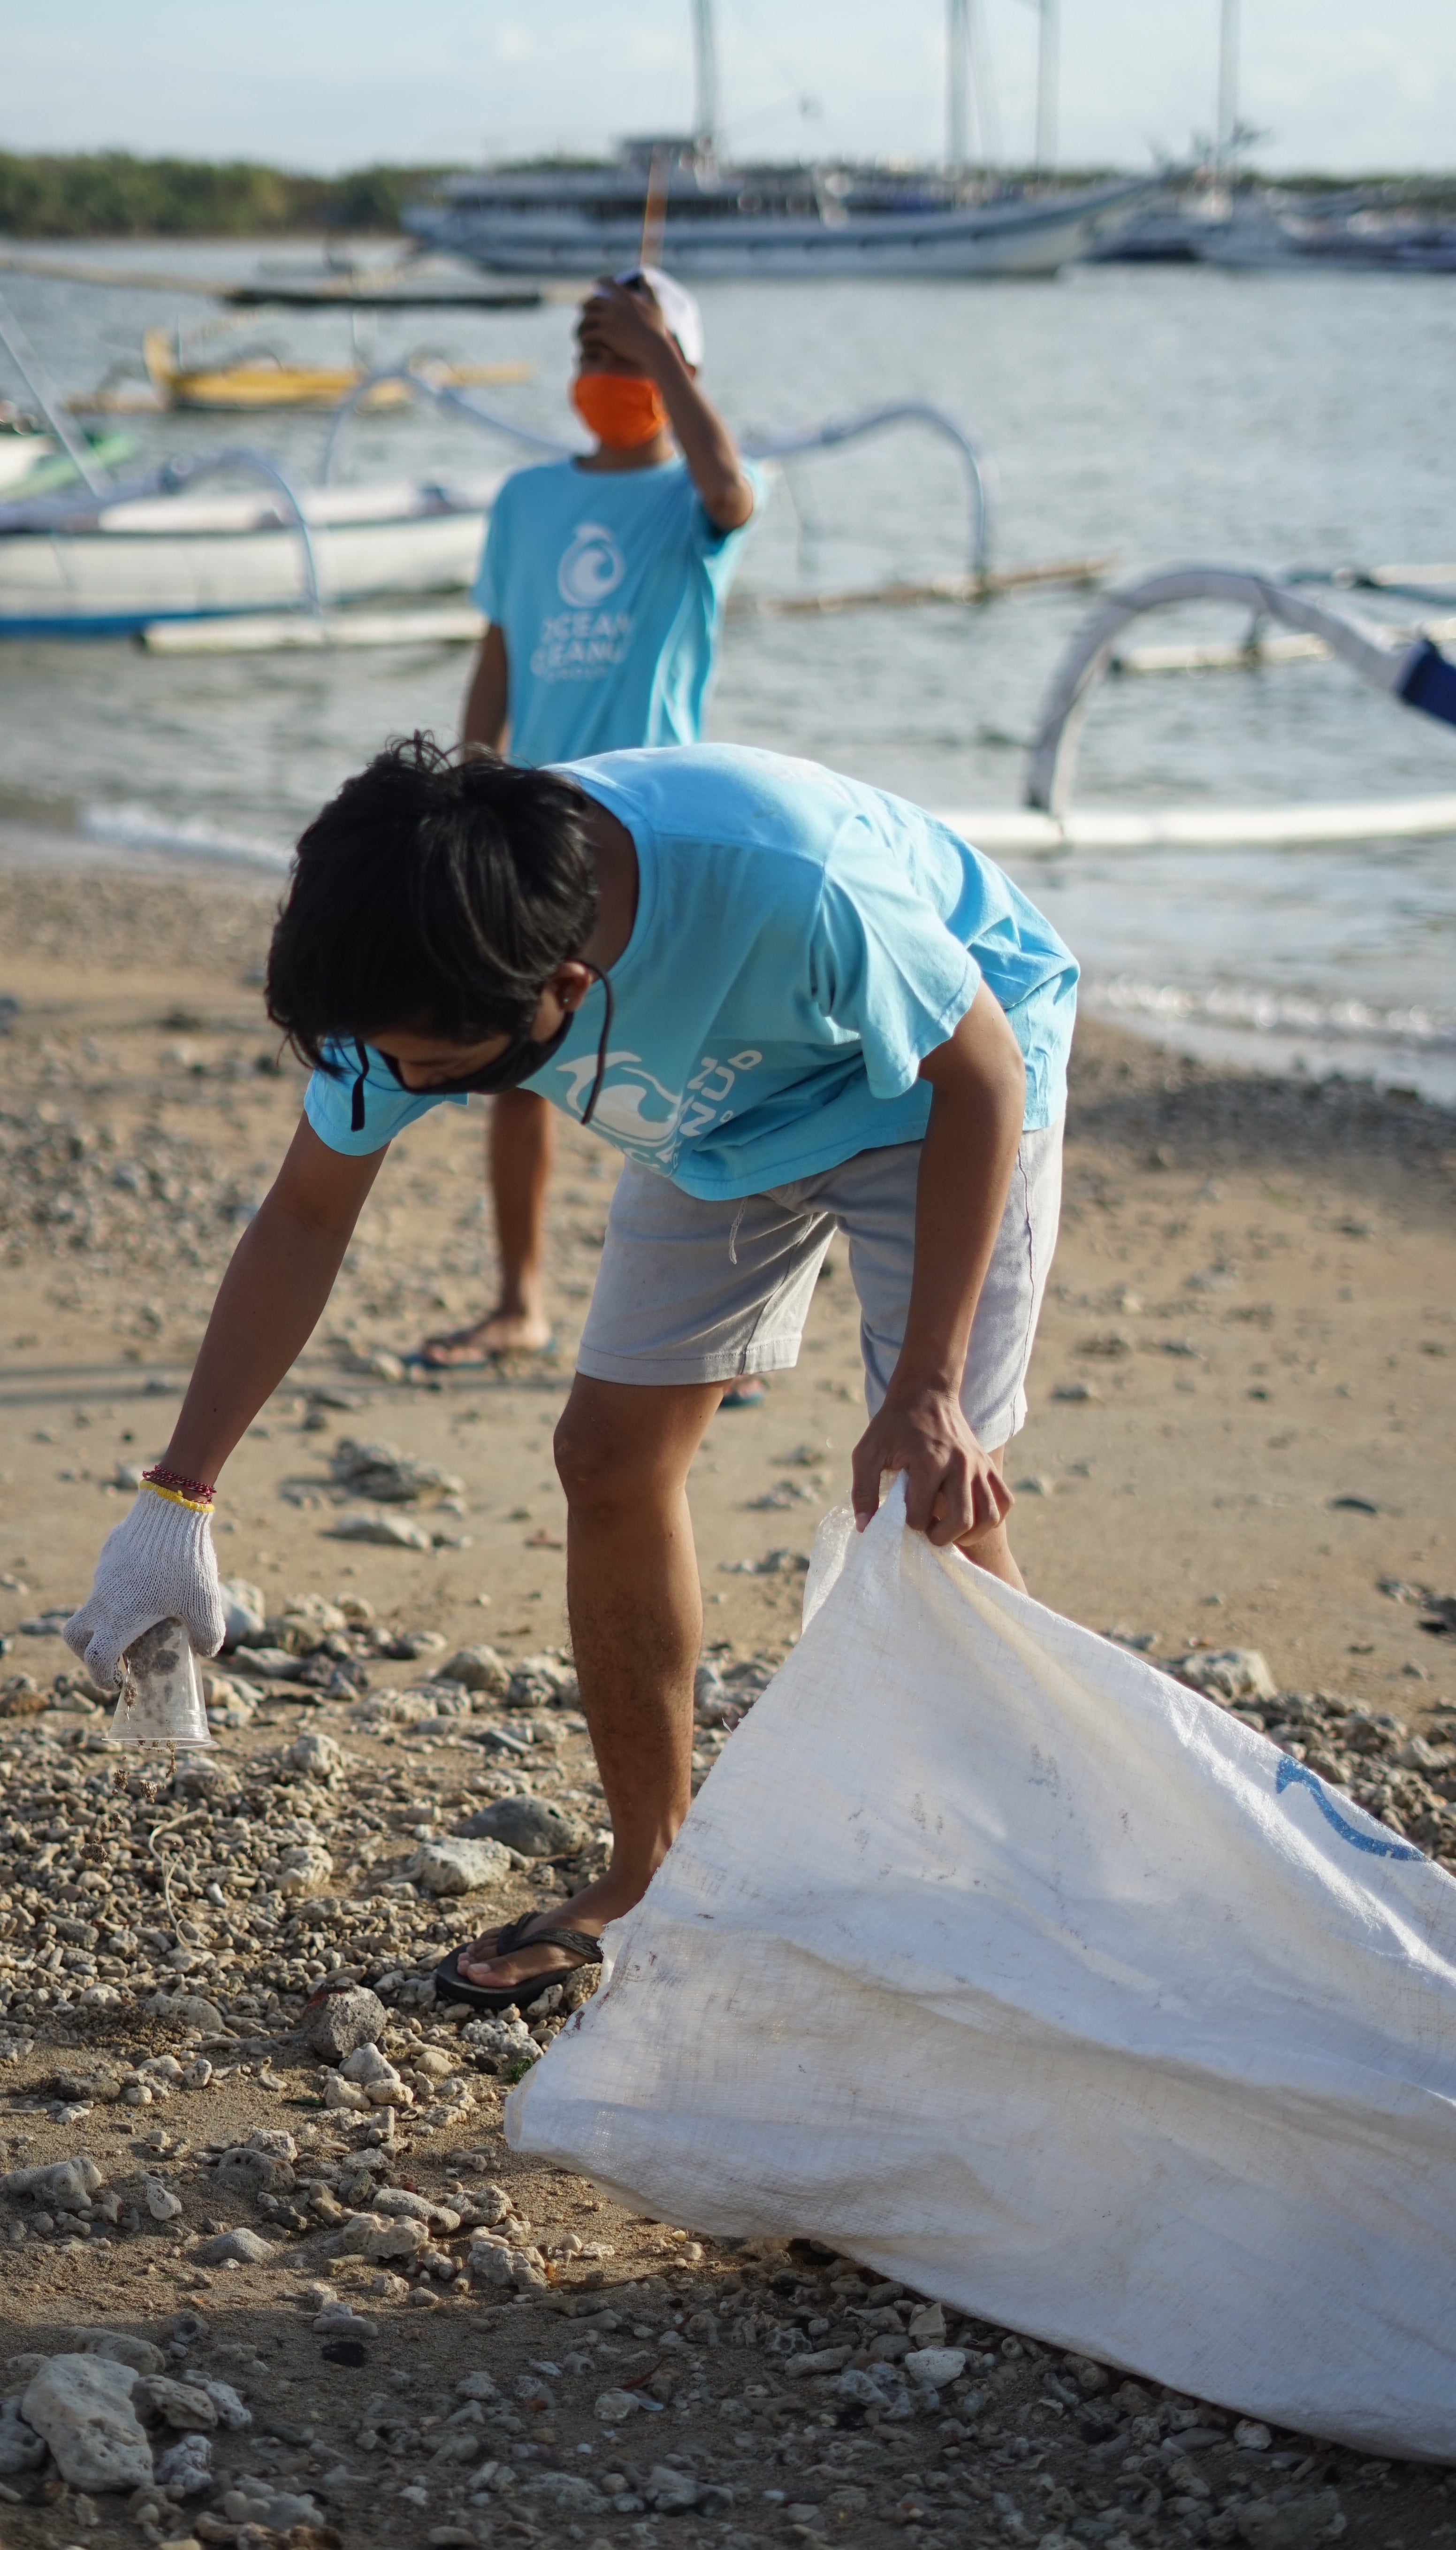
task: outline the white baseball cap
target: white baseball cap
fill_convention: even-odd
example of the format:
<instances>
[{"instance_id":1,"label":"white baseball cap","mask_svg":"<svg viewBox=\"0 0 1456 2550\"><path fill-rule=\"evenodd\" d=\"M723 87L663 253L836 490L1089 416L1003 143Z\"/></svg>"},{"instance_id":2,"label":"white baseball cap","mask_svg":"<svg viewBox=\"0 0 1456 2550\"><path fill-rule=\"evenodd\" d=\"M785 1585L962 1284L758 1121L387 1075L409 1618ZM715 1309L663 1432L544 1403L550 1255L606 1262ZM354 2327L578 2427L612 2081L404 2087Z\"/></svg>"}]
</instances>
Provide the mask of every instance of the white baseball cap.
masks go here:
<instances>
[{"instance_id":1,"label":"white baseball cap","mask_svg":"<svg viewBox=\"0 0 1456 2550\"><path fill-rule=\"evenodd\" d=\"M625 286L638 280L646 282L654 295L670 334L674 337L685 361L695 368L702 364L705 343L701 309L694 295L680 283L657 266L641 265L621 272L615 279Z\"/></svg>"}]
</instances>

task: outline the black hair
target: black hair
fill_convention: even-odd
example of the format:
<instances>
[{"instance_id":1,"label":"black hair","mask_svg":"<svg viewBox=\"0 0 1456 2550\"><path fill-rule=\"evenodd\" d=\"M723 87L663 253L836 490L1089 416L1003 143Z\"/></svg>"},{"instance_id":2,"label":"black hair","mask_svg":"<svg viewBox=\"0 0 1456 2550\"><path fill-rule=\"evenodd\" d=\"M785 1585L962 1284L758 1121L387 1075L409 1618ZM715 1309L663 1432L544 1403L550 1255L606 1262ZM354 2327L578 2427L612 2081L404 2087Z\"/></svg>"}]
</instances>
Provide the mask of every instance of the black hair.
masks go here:
<instances>
[{"instance_id":1,"label":"black hair","mask_svg":"<svg viewBox=\"0 0 1456 2550\"><path fill-rule=\"evenodd\" d=\"M586 841L593 800L558 772L516 765L474 746L452 755L424 733L391 743L343 786L301 835L291 884L272 935L266 977L266 1012L303 1061L325 1068L329 1038L373 1037L393 1025L463 1044L529 1032L542 986L560 963L579 954L596 921L598 888Z\"/></svg>"}]
</instances>

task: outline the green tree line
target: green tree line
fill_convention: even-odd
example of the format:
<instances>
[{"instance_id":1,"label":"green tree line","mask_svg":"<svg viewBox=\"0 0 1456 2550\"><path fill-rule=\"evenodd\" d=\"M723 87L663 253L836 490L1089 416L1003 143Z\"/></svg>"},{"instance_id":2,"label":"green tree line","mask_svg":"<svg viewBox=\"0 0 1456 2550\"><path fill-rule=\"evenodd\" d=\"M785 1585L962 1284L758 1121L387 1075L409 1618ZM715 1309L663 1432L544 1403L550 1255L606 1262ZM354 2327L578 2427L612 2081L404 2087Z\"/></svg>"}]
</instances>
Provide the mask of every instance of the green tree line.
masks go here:
<instances>
[{"instance_id":1,"label":"green tree line","mask_svg":"<svg viewBox=\"0 0 1456 2550\"><path fill-rule=\"evenodd\" d=\"M66 155L0 153L0 235L21 239L68 239L102 236L201 236L253 235L334 228L361 231L397 231L401 208L420 188L445 171L377 166L329 177L301 174L247 161L213 163L171 158L146 159L121 152Z\"/></svg>"},{"instance_id":2,"label":"green tree line","mask_svg":"<svg viewBox=\"0 0 1456 2550\"><path fill-rule=\"evenodd\" d=\"M109 236L251 236L326 229L387 233L399 230L402 206L449 169L377 165L326 178L247 161L218 163L171 158L144 159L122 151L86 154L25 154L0 151L0 237L54 240ZM1456 181L1447 175L1332 179L1311 173L1273 181L1312 195L1332 185L1362 184L1389 201L1449 213L1456 204ZM1100 169L1061 173L1064 184L1112 172ZM1241 184L1262 183L1251 169L1242 173Z\"/></svg>"}]
</instances>

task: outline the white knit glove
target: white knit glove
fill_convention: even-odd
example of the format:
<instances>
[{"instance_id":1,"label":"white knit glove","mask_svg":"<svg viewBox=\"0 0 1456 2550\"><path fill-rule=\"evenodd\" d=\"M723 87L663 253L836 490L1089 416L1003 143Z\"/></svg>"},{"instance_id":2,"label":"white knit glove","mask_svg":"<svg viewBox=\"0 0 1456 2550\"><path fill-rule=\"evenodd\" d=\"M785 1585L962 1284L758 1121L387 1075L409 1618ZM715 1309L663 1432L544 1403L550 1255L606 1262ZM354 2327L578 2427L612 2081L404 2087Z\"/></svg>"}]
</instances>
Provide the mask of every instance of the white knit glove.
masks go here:
<instances>
[{"instance_id":1,"label":"white knit glove","mask_svg":"<svg viewBox=\"0 0 1456 2550\"><path fill-rule=\"evenodd\" d=\"M182 1620L195 1653L212 1656L223 1646L226 1618L208 1515L143 1488L129 1516L109 1534L100 1553L89 1598L64 1624L63 1635L98 1687L113 1687L120 1682L120 1658L146 1629L164 1618Z\"/></svg>"}]
</instances>

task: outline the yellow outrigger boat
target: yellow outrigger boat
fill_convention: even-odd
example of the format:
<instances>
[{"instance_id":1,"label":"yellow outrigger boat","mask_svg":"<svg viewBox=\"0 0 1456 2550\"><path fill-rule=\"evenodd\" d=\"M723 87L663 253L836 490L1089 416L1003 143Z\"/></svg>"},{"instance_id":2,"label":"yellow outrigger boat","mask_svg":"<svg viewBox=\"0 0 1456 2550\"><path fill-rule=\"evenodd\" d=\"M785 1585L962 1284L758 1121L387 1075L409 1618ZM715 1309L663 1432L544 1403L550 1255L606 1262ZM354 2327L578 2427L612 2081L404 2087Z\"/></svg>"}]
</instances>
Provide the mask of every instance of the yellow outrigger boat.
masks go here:
<instances>
[{"instance_id":1,"label":"yellow outrigger boat","mask_svg":"<svg viewBox=\"0 0 1456 2550\"><path fill-rule=\"evenodd\" d=\"M250 413L278 409L334 410L368 377L364 365L333 366L290 363L265 351L251 353L244 360L211 365L187 364L165 328L146 330L142 346L147 375L158 404L169 409ZM534 367L523 360L461 365L423 357L415 367L440 386L498 385L531 379ZM407 384L393 380L379 383L360 404L371 410L404 407L411 396Z\"/></svg>"}]
</instances>

